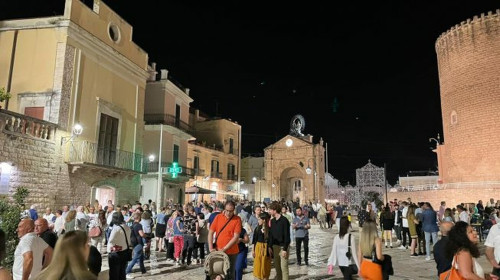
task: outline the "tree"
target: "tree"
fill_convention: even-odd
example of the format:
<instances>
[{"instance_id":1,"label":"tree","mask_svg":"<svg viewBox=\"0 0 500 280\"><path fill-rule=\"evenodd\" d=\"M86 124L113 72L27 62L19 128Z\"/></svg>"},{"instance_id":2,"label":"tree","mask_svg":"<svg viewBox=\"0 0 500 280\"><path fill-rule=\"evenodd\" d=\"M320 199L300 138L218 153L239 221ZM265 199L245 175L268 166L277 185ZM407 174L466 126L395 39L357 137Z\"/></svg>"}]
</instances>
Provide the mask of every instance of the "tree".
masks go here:
<instances>
[{"instance_id":1,"label":"tree","mask_svg":"<svg viewBox=\"0 0 500 280\"><path fill-rule=\"evenodd\" d=\"M1 265L8 268L12 267L14 259L14 255L15 249L19 241L16 230L22 215L22 213L25 208L24 200L29 194L28 188L23 187L18 187L14 195L10 198L6 196L0 197L0 228L5 232L7 244L6 245L6 257Z\"/></svg>"}]
</instances>

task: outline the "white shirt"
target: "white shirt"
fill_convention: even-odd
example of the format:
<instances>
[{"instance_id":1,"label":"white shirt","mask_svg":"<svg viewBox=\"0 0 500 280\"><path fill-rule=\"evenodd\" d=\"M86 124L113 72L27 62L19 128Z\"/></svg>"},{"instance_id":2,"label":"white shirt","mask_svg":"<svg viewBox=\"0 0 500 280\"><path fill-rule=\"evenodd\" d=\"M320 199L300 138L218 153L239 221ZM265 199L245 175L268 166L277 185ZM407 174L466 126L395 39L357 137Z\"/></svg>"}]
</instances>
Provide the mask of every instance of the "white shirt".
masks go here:
<instances>
[{"instance_id":1,"label":"white shirt","mask_svg":"<svg viewBox=\"0 0 500 280\"><path fill-rule=\"evenodd\" d=\"M402 225L404 228L408 228L408 222L407 217L408 207L404 207L402 211Z\"/></svg>"},{"instance_id":2,"label":"white shirt","mask_svg":"<svg viewBox=\"0 0 500 280\"><path fill-rule=\"evenodd\" d=\"M43 218L47 220L49 225L52 225L54 223L53 220L53 219L55 215L52 213L48 214L50 215L45 214L44 213Z\"/></svg>"},{"instance_id":3,"label":"white shirt","mask_svg":"<svg viewBox=\"0 0 500 280\"><path fill-rule=\"evenodd\" d=\"M89 222L89 217L83 212L77 212L76 217L76 218L78 221L77 225L79 230L85 231L87 230L87 226Z\"/></svg>"},{"instance_id":4,"label":"white shirt","mask_svg":"<svg viewBox=\"0 0 500 280\"><path fill-rule=\"evenodd\" d=\"M14 256L14 262L12 270L14 280L22 280L24 258L23 254L31 251L33 255L33 265L29 279L33 279L41 272L42 268L43 254L44 250L49 246L43 239L39 237L33 232L25 234L20 240L16 248Z\"/></svg>"},{"instance_id":5,"label":"white shirt","mask_svg":"<svg viewBox=\"0 0 500 280\"><path fill-rule=\"evenodd\" d=\"M114 225L110 234L107 247L107 253L111 252L111 248L115 245L121 246L124 251L127 247L127 241L129 246L132 247L130 238L131 234L131 229L125 224L121 224L120 228L120 225ZM123 229L122 231L122 226L126 233L124 234ZM126 240L125 234L126 234L128 240Z\"/></svg>"},{"instance_id":6,"label":"white shirt","mask_svg":"<svg viewBox=\"0 0 500 280\"><path fill-rule=\"evenodd\" d=\"M496 224L491 227L485 242L485 246L491 247L494 248L494 254L496 262L499 263L500 261L500 224Z\"/></svg>"},{"instance_id":7,"label":"white shirt","mask_svg":"<svg viewBox=\"0 0 500 280\"><path fill-rule=\"evenodd\" d=\"M113 213L117 212L113 210L112 212L108 214L106 220L107 220L107 224L110 225L112 221L112 219Z\"/></svg>"},{"instance_id":8,"label":"white shirt","mask_svg":"<svg viewBox=\"0 0 500 280\"><path fill-rule=\"evenodd\" d=\"M465 221L463 222L469 223L469 216L467 212L466 211L462 211L459 215L459 220L461 221Z\"/></svg>"},{"instance_id":9,"label":"white shirt","mask_svg":"<svg viewBox=\"0 0 500 280\"><path fill-rule=\"evenodd\" d=\"M54 231L59 234L60 234L60 233L64 227L64 218L61 214L61 216L55 219L57 220L54 223Z\"/></svg>"},{"instance_id":10,"label":"white shirt","mask_svg":"<svg viewBox=\"0 0 500 280\"><path fill-rule=\"evenodd\" d=\"M346 255L348 248L349 232L341 239L338 234L334 237L331 254L328 260L328 265L336 266L338 262L338 266L348 266L351 264L353 259L359 270L360 264L357 255L357 251L355 239L355 236L351 234L351 246L352 260L349 260Z\"/></svg>"}]
</instances>

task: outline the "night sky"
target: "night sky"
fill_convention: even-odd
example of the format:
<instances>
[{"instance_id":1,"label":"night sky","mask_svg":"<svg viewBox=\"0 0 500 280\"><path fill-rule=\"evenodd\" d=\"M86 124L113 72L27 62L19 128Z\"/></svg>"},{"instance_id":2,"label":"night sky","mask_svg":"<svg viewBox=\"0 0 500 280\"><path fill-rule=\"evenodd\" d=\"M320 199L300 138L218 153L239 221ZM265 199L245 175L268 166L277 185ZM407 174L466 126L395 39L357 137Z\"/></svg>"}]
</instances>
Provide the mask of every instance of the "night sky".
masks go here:
<instances>
[{"instance_id":1,"label":"night sky","mask_svg":"<svg viewBox=\"0 0 500 280\"><path fill-rule=\"evenodd\" d=\"M134 27L133 41L149 54L150 63L157 62L157 69L168 68L170 77L191 90L192 106L210 115L233 119L243 126L242 147L244 156L262 154L264 148L288 134L291 117L300 113L306 121L305 133L313 135L317 142L321 136L328 145L328 171L343 183L355 181L355 169L364 166L369 160L379 166L387 165L389 183L394 184L399 176L437 170L437 161L429 139L440 133L443 140L436 53L433 46L439 35L468 18L499 9L500 5L497 1L384 1L278 1L127 1L110 0L103 1ZM60 1L31 0L27 1L3 1L0 5L0 19L36 16L41 13L58 14Z\"/></svg>"}]
</instances>

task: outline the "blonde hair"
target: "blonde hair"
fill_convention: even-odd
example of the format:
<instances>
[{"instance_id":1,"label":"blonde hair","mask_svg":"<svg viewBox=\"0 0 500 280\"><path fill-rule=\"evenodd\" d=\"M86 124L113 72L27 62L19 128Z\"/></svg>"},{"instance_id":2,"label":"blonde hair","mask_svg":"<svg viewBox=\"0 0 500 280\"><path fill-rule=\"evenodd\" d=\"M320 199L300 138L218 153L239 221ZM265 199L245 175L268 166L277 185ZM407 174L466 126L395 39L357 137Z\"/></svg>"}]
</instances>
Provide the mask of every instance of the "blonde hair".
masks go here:
<instances>
[{"instance_id":1,"label":"blonde hair","mask_svg":"<svg viewBox=\"0 0 500 280\"><path fill-rule=\"evenodd\" d=\"M76 210L70 210L67 215L66 218L65 222L66 220L66 222L70 222L76 218Z\"/></svg>"},{"instance_id":2,"label":"blonde hair","mask_svg":"<svg viewBox=\"0 0 500 280\"><path fill-rule=\"evenodd\" d=\"M35 278L36 280L53 279L63 279L67 280L80 279L98 279L95 275L88 270L87 263L87 256L84 256L85 248L88 244L88 237L86 232L77 230L68 232L61 236L57 242L54 251L53 257L49 265Z\"/></svg>"},{"instance_id":3,"label":"blonde hair","mask_svg":"<svg viewBox=\"0 0 500 280\"><path fill-rule=\"evenodd\" d=\"M378 234L377 227L375 221L371 220L367 220L363 225L362 230L360 234L360 246L361 252L363 256L371 256L375 246L375 241L377 237L378 239Z\"/></svg>"}]
</instances>

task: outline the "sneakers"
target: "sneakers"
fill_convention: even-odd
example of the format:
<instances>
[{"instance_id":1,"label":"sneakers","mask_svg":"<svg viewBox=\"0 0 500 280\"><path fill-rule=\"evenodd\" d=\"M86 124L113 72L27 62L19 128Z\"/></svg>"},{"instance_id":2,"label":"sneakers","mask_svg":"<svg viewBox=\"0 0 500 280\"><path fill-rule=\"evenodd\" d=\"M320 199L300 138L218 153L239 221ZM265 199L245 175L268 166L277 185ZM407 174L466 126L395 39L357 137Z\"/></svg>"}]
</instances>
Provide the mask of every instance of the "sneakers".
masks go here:
<instances>
[{"instance_id":1,"label":"sneakers","mask_svg":"<svg viewBox=\"0 0 500 280\"><path fill-rule=\"evenodd\" d=\"M134 277L130 274L126 274L126 279L134 279Z\"/></svg>"},{"instance_id":2,"label":"sneakers","mask_svg":"<svg viewBox=\"0 0 500 280\"><path fill-rule=\"evenodd\" d=\"M410 257L418 257L418 254L416 253L412 254L411 253Z\"/></svg>"},{"instance_id":3,"label":"sneakers","mask_svg":"<svg viewBox=\"0 0 500 280\"><path fill-rule=\"evenodd\" d=\"M399 249L406 249L406 247L402 245L397 248Z\"/></svg>"},{"instance_id":4,"label":"sneakers","mask_svg":"<svg viewBox=\"0 0 500 280\"><path fill-rule=\"evenodd\" d=\"M429 256L424 259L427 261L429 261L433 259Z\"/></svg>"}]
</instances>

